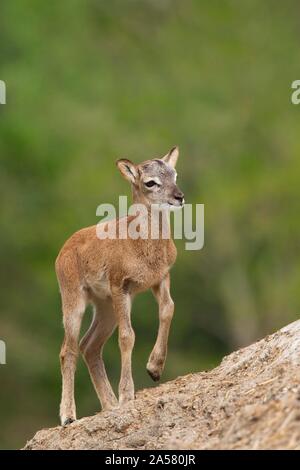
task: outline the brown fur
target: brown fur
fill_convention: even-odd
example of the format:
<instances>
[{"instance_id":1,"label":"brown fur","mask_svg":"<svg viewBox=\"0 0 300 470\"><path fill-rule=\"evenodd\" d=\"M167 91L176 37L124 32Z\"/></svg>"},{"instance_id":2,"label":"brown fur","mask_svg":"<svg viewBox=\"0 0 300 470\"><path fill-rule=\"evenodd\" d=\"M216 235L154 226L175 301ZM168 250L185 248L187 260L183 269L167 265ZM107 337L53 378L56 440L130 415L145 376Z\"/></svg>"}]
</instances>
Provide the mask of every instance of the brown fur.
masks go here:
<instances>
[{"instance_id":1,"label":"brown fur","mask_svg":"<svg viewBox=\"0 0 300 470\"><path fill-rule=\"evenodd\" d=\"M64 245L57 258L55 266L61 293L65 335L60 356L63 382L60 412L62 424L67 424L76 419L76 413L74 395L74 377L78 353L80 348L90 373L97 394L104 410L116 406L117 401L108 379L102 357L103 346L118 325L122 364L119 388L119 403L124 403L134 398L134 387L131 368L131 356L135 338L130 319L131 303L136 293L152 288L159 305L160 326L157 339L146 368L154 381L160 378L166 358L168 335L174 307L170 294L169 270L176 258L176 248L171 237L164 239L107 239L98 239L95 225L76 232ZM175 183L175 166L178 156L178 149L174 148L161 160L149 160L137 166L128 160L119 160L117 164L124 177L132 183L134 202L144 203L148 207L147 218L151 222L151 204L158 202L177 206L183 204L183 195ZM88 304L94 305L94 317L90 327L78 346L78 341L83 314ZM158 183L152 188L147 188L145 183L153 177ZM127 226L133 220L133 216L127 216L126 221Z\"/></svg>"}]
</instances>

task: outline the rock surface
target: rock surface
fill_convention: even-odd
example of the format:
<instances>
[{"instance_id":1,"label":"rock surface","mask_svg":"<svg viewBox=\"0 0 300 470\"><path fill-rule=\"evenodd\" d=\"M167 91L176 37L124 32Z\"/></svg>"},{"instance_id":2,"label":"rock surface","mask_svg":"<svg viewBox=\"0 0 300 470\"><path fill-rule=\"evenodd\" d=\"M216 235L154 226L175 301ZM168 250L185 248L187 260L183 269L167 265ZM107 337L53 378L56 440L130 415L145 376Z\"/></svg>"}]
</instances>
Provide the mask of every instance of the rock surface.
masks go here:
<instances>
[{"instance_id":1,"label":"rock surface","mask_svg":"<svg viewBox=\"0 0 300 470\"><path fill-rule=\"evenodd\" d=\"M181 377L155 388L150 388L138 392L135 401L122 408L81 419L65 428L61 427L41 430L26 444L25 449L215 449L300 449L300 320L250 346L235 352L224 358L219 367L207 372L196 373Z\"/></svg>"}]
</instances>

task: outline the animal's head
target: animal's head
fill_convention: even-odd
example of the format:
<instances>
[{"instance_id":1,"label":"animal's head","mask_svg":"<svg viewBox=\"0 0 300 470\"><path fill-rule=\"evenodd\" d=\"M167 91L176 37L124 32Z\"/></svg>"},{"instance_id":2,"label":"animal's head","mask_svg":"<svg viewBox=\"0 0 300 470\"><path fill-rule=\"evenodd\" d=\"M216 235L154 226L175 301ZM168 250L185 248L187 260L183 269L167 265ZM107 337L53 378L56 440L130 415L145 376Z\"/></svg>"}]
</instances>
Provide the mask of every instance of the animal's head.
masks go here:
<instances>
[{"instance_id":1,"label":"animal's head","mask_svg":"<svg viewBox=\"0 0 300 470\"><path fill-rule=\"evenodd\" d=\"M178 159L179 153L178 147L173 147L164 157L148 160L136 165L127 159L121 159L117 161L117 165L123 177L131 183L133 189L133 193L135 201L147 204L158 204L163 208L170 209L183 206L184 202L184 194L179 188L176 183L177 174L175 168Z\"/></svg>"}]
</instances>

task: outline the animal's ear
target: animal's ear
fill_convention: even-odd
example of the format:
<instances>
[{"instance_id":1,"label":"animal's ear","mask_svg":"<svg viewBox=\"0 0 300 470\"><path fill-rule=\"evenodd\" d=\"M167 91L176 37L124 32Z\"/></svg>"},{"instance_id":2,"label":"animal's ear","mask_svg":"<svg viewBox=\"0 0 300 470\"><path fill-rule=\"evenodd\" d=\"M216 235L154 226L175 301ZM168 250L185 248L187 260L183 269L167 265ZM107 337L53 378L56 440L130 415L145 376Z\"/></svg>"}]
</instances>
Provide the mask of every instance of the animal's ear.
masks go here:
<instances>
[{"instance_id":1,"label":"animal's ear","mask_svg":"<svg viewBox=\"0 0 300 470\"><path fill-rule=\"evenodd\" d=\"M118 159L116 163L118 168L120 172L124 178L132 183L135 183L137 175L138 175L137 169L134 163L127 159Z\"/></svg>"},{"instance_id":2,"label":"animal's ear","mask_svg":"<svg viewBox=\"0 0 300 470\"><path fill-rule=\"evenodd\" d=\"M179 150L178 146L174 146L162 159L163 161L172 167L175 168L179 155Z\"/></svg>"}]
</instances>

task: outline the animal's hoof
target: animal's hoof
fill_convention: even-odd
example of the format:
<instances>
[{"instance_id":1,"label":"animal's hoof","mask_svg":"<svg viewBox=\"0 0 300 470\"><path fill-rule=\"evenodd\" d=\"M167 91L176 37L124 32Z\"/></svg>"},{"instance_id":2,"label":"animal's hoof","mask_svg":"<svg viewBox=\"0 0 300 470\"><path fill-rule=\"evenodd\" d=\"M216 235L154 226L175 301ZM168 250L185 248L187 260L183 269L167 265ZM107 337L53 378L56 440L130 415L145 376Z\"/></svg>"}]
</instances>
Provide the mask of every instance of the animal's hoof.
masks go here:
<instances>
[{"instance_id":1,"label":"animal's hoof","mask_svg":"<svg viewBox=\"0 0 300 470\"><path fill-rule=\"evenodd\" d=\"M160 374L156 372L154 372L147 368L147 371L149 375L152 379L152 380L156 382L160 380Z\"/></svg>"},{"instance_id":2,"label":"animal's hoof","mask_svg":"<svg viewBox=\"0 0 300 470\"><path fill-rule=\"evenodd\" d=\"M72 418L67 418L63 423L63 427L67 426L74 422L75 420Z\"/></svg>"}]
</instances>

